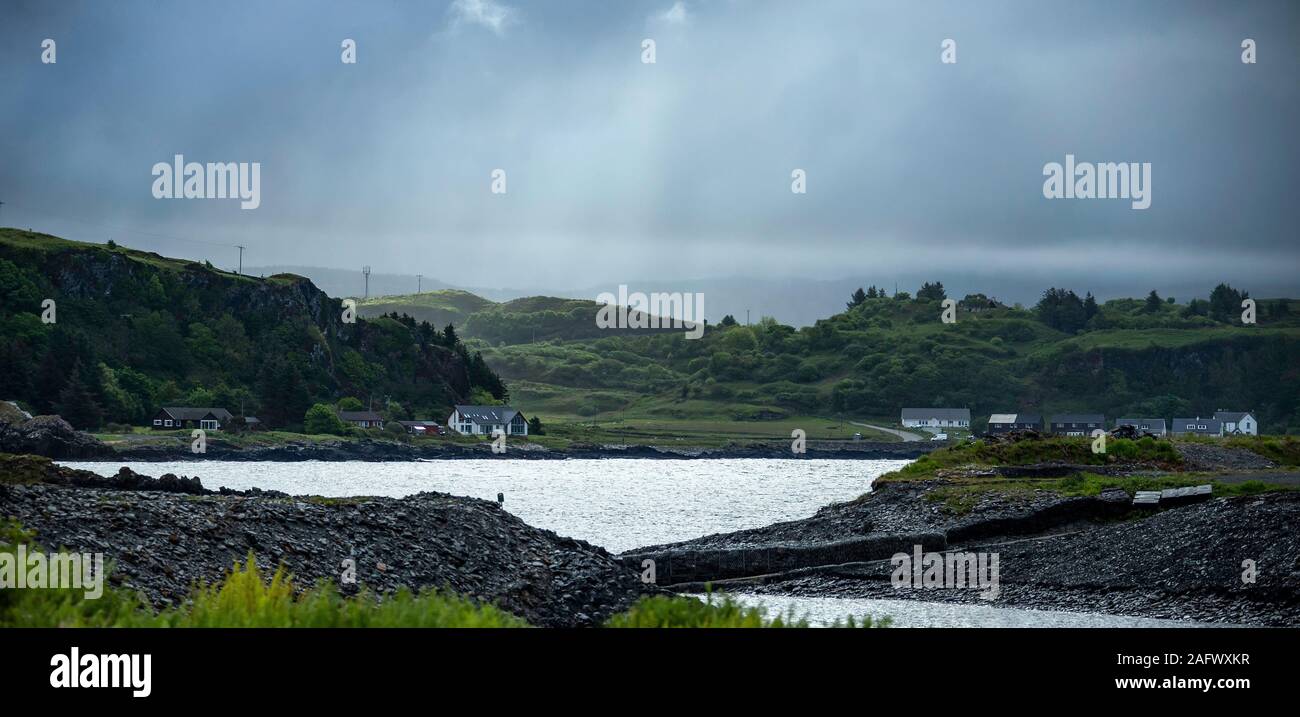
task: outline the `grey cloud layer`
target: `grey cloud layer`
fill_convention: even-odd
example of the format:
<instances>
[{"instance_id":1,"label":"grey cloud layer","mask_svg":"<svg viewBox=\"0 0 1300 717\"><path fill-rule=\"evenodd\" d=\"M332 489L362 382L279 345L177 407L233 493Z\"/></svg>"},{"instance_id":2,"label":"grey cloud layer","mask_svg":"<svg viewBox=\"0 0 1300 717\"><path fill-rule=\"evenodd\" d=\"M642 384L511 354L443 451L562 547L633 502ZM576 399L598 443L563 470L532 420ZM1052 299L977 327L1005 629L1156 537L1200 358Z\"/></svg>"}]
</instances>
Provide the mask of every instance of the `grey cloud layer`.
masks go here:
<instances>
[{"instance_id":1,"label":"grey cloud layer","mask_svg":"<svg viewBox=\"0 0 1300 717\"><path fill-rule=\"evenodd\" d=\"M198 4L10 5L0 26L0 78L10 99L1 119L0 221L101 241L99 225L248 245L257 263L359 265L435 276L462 284L583 286L651 276L676 279L746 273L827 278L955 271L979 262L1025 276L1084 269L1133 271L1124 251L1139 247L1143 261L1187 276L1284 281L1300 254L1296 231L1298 25L1295 4L1077 3L658 2L450 3L270 3L233 10ZM153 200L149 167L179 152L196 161L261 161L262 207L242 213L236 203ZM1043 200L1041 166L1068 153L1083 160L1152 162L1154 181L1152 208L1133 212L1126 202ZM39 64L39 42L49 36L60 42L57 66ZM1259 64L1242 65L1239 44L1247 36L1259 42ZM939 42L949 36L958 42L958 64L939 63ZM489 171L507 169L509 194L489 194ZM808 171L808 195L790 194L790 170ZM342 38L358 41L358 64L339 63ZM657 64L639 62L644 37L657 41ZM121 234L133 244L177 251L160 239Z\"/></svg>"}]
</instances>

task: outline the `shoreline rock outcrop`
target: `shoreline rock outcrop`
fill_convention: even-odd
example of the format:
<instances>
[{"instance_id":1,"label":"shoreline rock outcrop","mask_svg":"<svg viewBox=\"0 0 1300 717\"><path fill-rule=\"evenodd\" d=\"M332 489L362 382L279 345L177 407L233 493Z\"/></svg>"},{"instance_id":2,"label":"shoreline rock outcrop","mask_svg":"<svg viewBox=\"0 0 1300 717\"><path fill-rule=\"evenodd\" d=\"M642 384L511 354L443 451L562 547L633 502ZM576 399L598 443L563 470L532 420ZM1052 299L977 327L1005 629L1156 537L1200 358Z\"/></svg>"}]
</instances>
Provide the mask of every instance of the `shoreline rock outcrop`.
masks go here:
<instances>
[{"instance_id":1,"label":"shoreline rock outcrop","mask_svg":"<svg viewBox=\"0 0 1300 717\"><path fill-rule=\"evenodd\" d=\"M218 460L231 461L394 461L460 459L521 459L544 460L630 458L665 459L705 459L756 458L798 460L815 459L914 459L934 449L931 445L911 443L810 443L806 454L792 455L787 446L760 445L712 448L683 448L642 445L576 445L563 449L551 449L535 444L512 444L504 454L493 454L489 444L427 443L404 443L374 440L301 442L270 446L238 447L222 443L219 437L209 436L205 454L193 454L187 441L169 445L151 444L118 448L109 455L91 457L86 460L131 461Z\"/></svg>"},{"instance_id":2,"label":"shoreline rock outcrop","mask_svg":"<svg viewBox=\"0 0 1300 717\"><path fill-rule=\"evenodd\" d=\"M66 421L59 416L49 415L31 416L11 401L1 401L0 406L0 453L41 455L49 458L73 460L88 460L113 457L113 449L91 435L75 429Z\"/></svg>"}]
</instances>

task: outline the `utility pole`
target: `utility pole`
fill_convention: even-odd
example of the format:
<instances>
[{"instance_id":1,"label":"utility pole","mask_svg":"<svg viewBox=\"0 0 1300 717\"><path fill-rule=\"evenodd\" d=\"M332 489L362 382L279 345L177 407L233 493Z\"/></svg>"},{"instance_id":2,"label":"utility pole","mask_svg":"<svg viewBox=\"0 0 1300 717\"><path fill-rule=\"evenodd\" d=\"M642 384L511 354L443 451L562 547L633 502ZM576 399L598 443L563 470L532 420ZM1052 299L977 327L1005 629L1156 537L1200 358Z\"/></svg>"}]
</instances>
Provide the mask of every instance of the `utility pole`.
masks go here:
<instances>
[{"instance_id":1,"label":"utility pole","mask_svg":"<svg viewBox=\"0 0 1300 717\"><path fill-rule=\"evenodd\" d=\"M0 201L0 207L2 207L4 203L3 201Z\"/></svg>"},{"instance_id":2,"label":"utility pole","mask_svg":"<svg viewBox=\"0 0 1300 717\"><path fill-rule=\"evenodd\" d=\"M417 294L422 293L422 274L417 274Z\"/></svg>"},{"instance_id":3,"label":"utility pole","mask_svg":"<svg viewBox=\"0 0 1300 717\"><path fill-rule=\"evenodd\" d=\"M750 326L750 310L746 308L746 326Z\"/></svg>"},{"instance_id":4,"label":"utility pole","mask_svg":"<svg viewBox=\"0 0 1300 717\"><path fill-rule=\"evenodd\" d=\"M242 275L242 253L245 247L240 245L235 245L239 250L239 268L237 272L238 274Z\"/></svg>"},{"instance_id":5,"label":"utility pole","mask_svg":"<svg viewBox=\"0 0 1300 717\"><path fill-rule=\"evenodd\" d=\"M364 266L362 272L365 278L365 289L364 298L368 298L368 284L369 276L371 272L371 268L367 265L368 266Z\"/></svg>"}]
</instances>

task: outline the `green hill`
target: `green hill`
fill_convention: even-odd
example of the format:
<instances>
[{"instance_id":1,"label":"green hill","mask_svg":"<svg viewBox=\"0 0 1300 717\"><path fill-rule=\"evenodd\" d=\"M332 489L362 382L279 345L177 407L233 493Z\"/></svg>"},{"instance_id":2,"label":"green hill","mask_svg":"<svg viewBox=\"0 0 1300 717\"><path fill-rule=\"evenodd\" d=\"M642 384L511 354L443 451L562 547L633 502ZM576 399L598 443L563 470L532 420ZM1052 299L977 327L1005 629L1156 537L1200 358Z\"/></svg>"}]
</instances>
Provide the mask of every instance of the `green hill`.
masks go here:
<instances>
[{"instance_id":1,"label":"green hill","mask_svg":"<svg viewBox=\"0 0 1300 717\"><path fill-rule=\"evenodd\" d=\"M380 407L388 396L390 414L425 413L443 415L451 404L467 400L477 390L505 398L505 386L466 345L425 323L387 318L344 323L342 303L325 295L305 278L284 274L261 279L218 270L207 264L174 259L113 245L88 244L15 229L0 229L0 368L0 398L15 399L38 413L58 413L80 428L96 428L108 422L144 425L162 404L220 406L259 417L267 427L297 427L312 403L352 396ZM53 314L44 308L53 300Z\"/></svg>"},{"instance_id":2,"label":"green hill","mask_svg":"<svg viewBox=\"0 0 1300 717\"><path fill-rule=\"evenodd\" d=\"M1300 431L1300 301L1258 300L1258 324L1246 326L1223 306L1238 305L1239 299L1216 288L1217 298L1180 304L1123 299L1099 305L1052 292L1034 309L1000 306L979 295L963 299L952 325L941 322L941 295L867 298L843 312L800 330L767 319L751 326L713 324L700 340L685 340L680 332L614 335L592 338L497 345L474 342L488 363L515 387L515 394L561 415L690 419L708 415L749 420L779 420L792 415L846 415L895 421L901 406L968 406L979 422L994 412L1097 411L1114 418L1122 414L1171 418L1175 415L1207 415L1218 408L1253 409L1268 432Z\"/></svg>"},{"instance_id":3,"label":"green hill","mask_svg":"<svg viewBox=\"0 0 1300 717\"><path fill-rule=\"evenodd\" d=\"M451 323L459 328L463 327L470 314L496 306L494 302L466 291L446 289L415 294L375 297L358 301L358 312L362 317L371 318L392 313L406 314L419 321L426 321L440 328Z\"/></svg>"},{"instance_id":4,"label":"green hill","mask_svg":"<svg viewBox=\"0 0 1300 717\"><path fill-rule=\"evenodd\" d=\"M479 339L491 345L533 343L538 341L592 339L613 335L639 335L647 330L623 329L601 329L595 324L596 315L601 305L594 301L541 296L525 297L499 303L463 291L443 290L413 295L376 297L359 302L359 313L366 317L404 315L439 326L452 323L461 337ZM660 333L672 330L656 329L647 332Z\"/></svg>"}]
</instances>

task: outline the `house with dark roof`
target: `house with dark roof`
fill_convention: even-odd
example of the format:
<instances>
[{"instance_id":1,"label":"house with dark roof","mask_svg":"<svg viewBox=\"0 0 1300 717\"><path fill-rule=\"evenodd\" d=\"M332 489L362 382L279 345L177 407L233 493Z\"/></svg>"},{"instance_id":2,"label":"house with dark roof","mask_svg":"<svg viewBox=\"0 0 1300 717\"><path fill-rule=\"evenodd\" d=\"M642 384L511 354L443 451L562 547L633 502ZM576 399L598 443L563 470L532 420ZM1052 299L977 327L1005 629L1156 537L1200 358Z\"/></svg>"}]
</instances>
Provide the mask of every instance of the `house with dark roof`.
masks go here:
<instances>
[{"instance_id":1,"label":"house with dark roof","mask_svg":"<svg viewBox=\"0 0 1300 717\"><path fill-rule=\"evenodd\" d=\"M1122 426L1130 426L1140 431L1163 437L1167 432L1165 419L1161 418L1121 418L1116 420L1115 425L1116 430Z\"/></svg>"},{"instance_id":2,"label":"house with dark roof","mask_svg":"<svg viewBox=\"0 0 1300 717\"><path fill-rule=\"evenodd\" d=\"M465 435L492 435L493 431L499 429L508 435L528 435L528 419L519 411L507 406L482 406L456 405L446 424L453 430Z\"/></svg>"},{"instance_id":3,"label":"house with dark roof","mask_svg":"<svg viewBox=\"0 0 1300 717\"><path fill-rule=\"evenodd\" d=\"M1049 432L1056 435L1075 436L1091 436L1094 430L1105 430L1105 419L1103 414L1057 414L1049 417L1048 426Z\"/></svg>"},{"instance_id":4,"label":"house with dark roof","mask_svg":"<svg viewBox=\"0 0 1300 717\"><path fill-rule=\"evenodd\" d=\"M226 409L218 407L163 407L156 413L151 422L151 428L159 430L198 429L209 430L220 430L222 425L227 421L232 418L232 414Z\"/></svg>"},{"instance_id":5,"label":"house with dark roof","mask_svg":"<svg viewBox=\"0 0 1300 717\"><path fill-rule=\"evenodd\" d=\"M988 432L992 434L1006 433L1015 430L1028 430L1043 431L1044 427L1042 416L1037 414L991 414L988 423Z\"/></svg>"},{"instance_id":6,"label":"house with dark roof","mask_svg":"<svg viewBox=\"0 0 1300 717\"><path fill-rule=\"evenodd\" d=\"M1220 436L1224 435L1223 422L1217 419L1196 417L1196 418L1173 418L1171 430L1174 435L1187 435Z\"/></svg>"},{"instance_id":7,"label":"house with dark roof","mask_svg":"<svg viewBox=\"0 0 1300 717\"><path fill-rule=\"evenodd\" d=\"M901 422L904 427L913 427L925 429L960 428L970 428L970 410L966 408L903 408L901 412Z\"/></svg>"},{"instance_id":8,"label":"house with dark roof","mask_svg":"<svg viewBox=\"0 0 1300 717\"><path fill-rule=\"evenodd\" d=\"M372 411L338 411L339 418L344 422L359 428L377 428L382 429L384 425L384 421L382 417L379 413Z\"/></svg>"},{"instance_id":9,"label":"house with dark roof","mask_svg":"<svg viewBox=\"0 0 1300 717\"><path fill-rule=\"evenodd\" d=\"M1222 422L1224 435L1258 435L1259 426L1257 420L1251 412L1236 412L1219 409L1214 413L1214 418Z\"/></svg>"}]
</instances>

